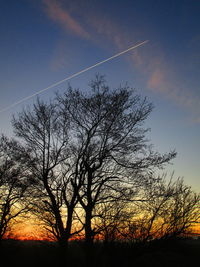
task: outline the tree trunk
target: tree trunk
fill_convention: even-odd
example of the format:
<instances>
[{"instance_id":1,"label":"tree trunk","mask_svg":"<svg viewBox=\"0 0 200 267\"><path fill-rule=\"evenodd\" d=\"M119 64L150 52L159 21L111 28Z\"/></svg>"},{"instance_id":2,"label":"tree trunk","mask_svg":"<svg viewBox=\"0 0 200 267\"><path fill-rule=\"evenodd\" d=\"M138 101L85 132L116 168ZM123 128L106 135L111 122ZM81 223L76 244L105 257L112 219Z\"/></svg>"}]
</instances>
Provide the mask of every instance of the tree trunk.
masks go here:
<instances>
[{"instance_id":1,"label":"tree trunk","mask_svg":"<svg viewBox=\"0 0 200 267\"><path fill-rule=\"evenodd\" d=\"M67 243L71 235L71 231L72 225L73 215L74 207L68 207L67 221L66 225L65 234L66 241Z\"/></svg>"},{"instance_id":2,"label":"tree trunk","mask_svg":"<svg viewBox=\"0 0 200 267\"><path fill-rule=\"evenodd\" d=\"M86 210L85 213L86 211L85 224L85 240L86 244L90 246L91 245L93 244L93 239L94 237L91 224L92 216L92 208L91 206L87 206Z\"/></svg>"},{"instance_id":3,"label":"tree trunk","mask_svg":"<svg viewBox=\"0 0 200 267\"><path fill-rule=\"evenodd\" d=\"M91 223L92 217L92 206L89 206L89 204L85 210L85 246L86 262L86 266L93 266L94 256L94 246L93 248L94 233L92 229Z\"/></svg>"},{"instance_id":4,"label":"tree trunk","mask_svg":"<svg viewBox=\"0 0 200 267\"><path fill-rule=\"evenodd\" d=\"M59 208L57 205L55 197L50 188L47 181L47 177L44 177L43 180L44 186L47 192L51 202L52 210L53 213L55 217L56 221L56 231L58 231L58 236L59 234L58 240L59 244L64 246L65 240L65 232L63 223Z\"/></svg>"}]
</instances>

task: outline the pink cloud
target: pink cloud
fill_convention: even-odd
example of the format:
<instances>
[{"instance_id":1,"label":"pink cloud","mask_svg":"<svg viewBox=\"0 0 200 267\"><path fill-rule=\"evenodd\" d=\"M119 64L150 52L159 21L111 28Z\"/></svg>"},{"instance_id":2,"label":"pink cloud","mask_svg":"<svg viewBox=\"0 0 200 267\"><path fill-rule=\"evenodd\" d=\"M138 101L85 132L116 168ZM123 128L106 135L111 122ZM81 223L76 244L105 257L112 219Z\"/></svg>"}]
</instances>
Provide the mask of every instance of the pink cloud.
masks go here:
<instances>
[{"instance_id":1,"label":"pink cloud","mask_svg":"<svg viewBox=\"0 0 200 267\"><path fill-rule=\"evenodd\" d=\"M57 0L43 0L43 2L45 6L45 10L50 19L51 19L57 23L58 23L67 31L69 31L83 38L89 38L89 35L87 31L81 26L79 22L72 17L67 10L62 7L60 2Z\"/></svg>"},{"instance_id":2,"label":"pink cloud","mask_svg":"<svg viewBox=\"0 0 200 267\"><path fill-rule=\"evenodd\" d=\"M163 71L159 69L154 69L150 76L150 77L147 82L147 87L154 90L159 91L161 91L162 86L163 88L164 83L165 75Z\"/></svg>"},{"instance_id":3,"label":"pink cloud","mask_svg":"<svg viewBox=\"0 0 200 267\"><path fill-rule=\"evenodd\" d=\"M159 44L154 43L150 41L148 45L148 49L139 49L125 56L129 63L145 77L146 77L146 85L147 89L151 90L155 93L157 93L169 99L178 105L187 109L196 117L195 121L199 121L200 115L199 107L200 105L200 99L189 91L176 77L176 70L172 68L166 57L162 48ZM60 24L66 31L70 31L80 37L90 39L93 43L105 48L111 46L118 51L122 50L142 40L136 38L141 34L134 28L130 33L130 29L125 29L120 25L106 16L103 17L97 14L87 14L87 16L79 10L75 10L84 20L87 25L87 32L67 10L63 8L58 0L42 0L45 4L47 15L54 21ZM54 67L58 68L64 64L61 51L57 56L58 60L54 62Z\"/></svg>"},{"instance_id":4,"label":"pink cloud","mask_svg":"<svg viewBox=\"0 0 200 267\"><path fill-rule=\"evenodd\" d=\"M108 17L104 16L103 18L97 14L94 15L96 16L92 15L87 17L87 21L89 26L90 24L90 28L94 33L95 31L95 39L93 36L93 42L97 43L97 44L102 46L105 47L112 45L113 51L111 52L118 51L116 52L121 51L139 42L145 40L137 39L137 34L134 29L134 33L130 33L130 31L126 29L125 29L120 25ZM141 55L141 51L137 50L133 50L135 51L126 55L125 56L126 59L137 67L137 68L143 64L143 59Z\"/></svg>"},{"instance_id":5,"label":"pink cloud","mask_svg":"<svg viewBox=\"0 0 200 267\"><path fill-rule=\"evenodd\" d=\"M158 69L160 68L153 70L147 82L147 88L151 89L154 93L158 93L162 95L166 98L167 98L178 106L179 106L189 111L191 115L191 118L192 122L197 124L200 123L200 98L190 90L183 85L180 81L178 83L177 81L171 74L169 70L163 69Z\"/></svg>"},{"instance_id":6,"label":"pink cloud","mask_svg":"<svg viewBox=\"0 0 200 267\"><path fill-rule=\"evenodd\" d=\"M146 79L146 87L153 92L162 96L168 99L174 103L178 106L188 110L190 112L193 122L199 123L200 117L200 101L199 97L194 94L182 85L181 81L177 80L176 75L176 70L172 68L168 62L164 53L159 45L151 44L150 40L149 49L142 49L134 50L134 52L127 55L126 58L130 64L142 74ZM104 23L97 19L92 23L93 27L95 26L99 33L112 43L115 48L120 51L128 47L131 43L133 44L137 42L128 31L124 31L119 27L112 22L104 20Z\"/></svg>"}]
</instances>

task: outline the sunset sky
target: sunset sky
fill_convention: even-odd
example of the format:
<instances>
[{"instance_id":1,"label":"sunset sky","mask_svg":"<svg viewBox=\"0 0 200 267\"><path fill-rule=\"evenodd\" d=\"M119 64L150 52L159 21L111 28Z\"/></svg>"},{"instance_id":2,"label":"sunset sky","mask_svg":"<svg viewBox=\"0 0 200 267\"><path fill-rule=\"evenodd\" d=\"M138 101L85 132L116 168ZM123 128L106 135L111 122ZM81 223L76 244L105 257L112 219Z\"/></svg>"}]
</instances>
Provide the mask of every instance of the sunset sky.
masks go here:
<instances>
[{"instance_id":1,"label":"sunset sky","mask_svg":"<svg viewBox=\"0 0 200 267\"><path fill-rule=\"evenodd\" d=\"M0 10L0 111L9 105L77 72L130 47L145 40L150 40L146 44L120 57L106 63L70 80L70 84L74 87L87 90L89 81L93 78L96 73L105 74L108 84L113 88L126 82L132 87L136 88L138 93L149 98L155 107L145 126L152 128L149 137L154 145L154 149L160 152L166 152L175 148L178 154L172 165L165 169L170 173L175 170L175 177L183 176L187 185L191 185L194 190L200 191L200 59L200 0L194 0L83 0L2 0ZM26 105L31 105L36 98L33 98L8 110L0 113L0 132L12 136L12 129L10 124L11 116L22 109ZM63 92L67 87L68 83L64 83L39 95L43 99L48 99L53 96L55 91Z\"/></svg>"}]
</instances>

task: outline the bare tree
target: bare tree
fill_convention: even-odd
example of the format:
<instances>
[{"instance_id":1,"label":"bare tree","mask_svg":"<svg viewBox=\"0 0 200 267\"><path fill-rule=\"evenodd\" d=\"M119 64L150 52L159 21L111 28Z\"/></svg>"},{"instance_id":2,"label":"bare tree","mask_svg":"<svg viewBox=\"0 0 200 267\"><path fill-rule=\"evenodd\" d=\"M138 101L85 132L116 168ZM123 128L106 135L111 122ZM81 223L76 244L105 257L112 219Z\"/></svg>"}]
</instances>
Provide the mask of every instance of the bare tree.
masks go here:
<instances>
[{"instance_id":1,"label":"bare tree","mask_svg":"<svg viewBox=\"0 0 200 267\"><path fill-rule=\"evenodd\" d=\"M16 161L13 151L18 145L15 141L9 139L4 136L1 136L0 143L0 240L8 235L9 231L11 231L12 225L16 218L23 215L21 214L26 214L29 209L26 200L25 202L27 186L25 174L25 169L20 165Z\"/></svg>"},{"instance_id":2,"label":"bare tree","mask_svg":"<svg viewBox=\"0 0 200 267\"><path fill-rule=\"evenodd\" d=\"M74 208L77 202L77 198L75 192L72 190L70 178L70 166L67 162L70 158L68 141L69 143L69 130L70 124L67 116L59 113L59 108L52 102L46 103L38 99L37 100L32 109L33 110L28 109L24 110L15 117L14 117L12 122L16 136L21 139L23 149L18 150L19 158L28 168L31 175L29 182L32 188L32 203L33 207L32 210L43 222L47 230L51 232L54 236L62 245L66 245L68 240L73 233L71 233Z\"/></svg>"},{"instance_id":3,"label":"bare tree","mask_svg":"<svg viewBox=\"0 0 200 267\"><path fill-rule=\"evenodd\" d=\"M142 226L144 230L143 233L143 241L145 241L157 238L166 238L178 236L186 234L190 231L193 226L199 222L200 216L200 196L191 190L189 186L185 185L182 179L173 180L173 175L167 182L165 175L157 179L157 183L152 184L152 186L147 188L144 194L144 201L141 203L139 205L142 212L143 221Z\"/></svg>"},{"instance_id":4,"label":"bare tree","mask_svg":"<svg viewBox=\"0 0 200 267\"><path fill-rule=\"evenodd\" d=\"M87 244L92 244L94 237L102 231L102 225L96 223L101 220L104 224L104 231L110 231L117 227L117 218L123 214L123 204L132 201L137 201L142 187L146 187L153 182L150 174L157 168L161 168L177 155L174 151L162 155L154 151L146 139L146 134L148 130L143 128L143 124L153 108L146 98L142 98L126 85L115 90L111 90L106 84L103 77L98 76L90 83L91 91L86 93L69 87L64 95L57 95L53 102L48 103L38 100L32 109L23 110L12 122L16 136L21 139L21 144L17 150L19 162L28 168L29 176L29 185L32 189L32 210L43 222L46 228L61 244L65 244L72 235L81 231L81 227L75 228L75 217L81 222L85 232L85 239ZM84 222L78 210L81 207L84 212ZM122 206L114 209L116 202ZM108 207L112 207L112 212L108 213Z\"/></svg>"},{"instance_id":5,"label":"bare tree","mask_svg":"<svg viewBox=\"0 0 200 267\"><path fill-rule=\"evenodd\" d=\"M177 180L174 185L175 189L174 190L175 192L171 200L171 204L169 208L166 212L164 217L163 220L167 226L165 232L165 237L171 237L183 235L190 233L193 229L192 229L196 224L200 222L200 195L196 193L192 190L190 186L185 185L182 179L177 179Z\"/></svg>"},{"instance_id":6,"label":"bare tree","mask_svg":"<svg viewBox=\"0 0 200 267\"><path fill-rule=\"evenodd\" d=\"M119 199L118 200L100 204L96 207L98 211L98 213L97 211L98 216L94 217L94 224L95 230L99 239L104 241L105 244L112 242L121 240L125 239L124 233L127 232L127 225L128 223L135 214L135 210L133 206L128 201L124 201ZM94 215L96 211L94 208Z\"/></svg>"},{"instance_id":7,"label":"bare tree","mask_svg":"<svg viewBox=\"0 0 200 267\"><path fill-rule=\"evenodd\" d=\"M74 90L70 87L68 91L62 96L58 96L58 100L64 114L69 117L70 121L71 142L71 146L73 157L71 158L73 170L72 184L77 195L80 203L85 212L85 220L84 225L86 243L91 244L96 233L93 227L93 218L97 216L98 204L129 197L143 181L144 174L150 172L156 167L160 168L176 156L175 151L162 155L153 151L151 145L149 145L145 137L147 130L141 127L152 110L152 105L146 100L135 94L135 91L126 86L120 88L112 91L105 83L103 77L97 76L95 80L90 83L91 89L90 93L84 93L79 90Z\"/></svg>"}]
</instances>

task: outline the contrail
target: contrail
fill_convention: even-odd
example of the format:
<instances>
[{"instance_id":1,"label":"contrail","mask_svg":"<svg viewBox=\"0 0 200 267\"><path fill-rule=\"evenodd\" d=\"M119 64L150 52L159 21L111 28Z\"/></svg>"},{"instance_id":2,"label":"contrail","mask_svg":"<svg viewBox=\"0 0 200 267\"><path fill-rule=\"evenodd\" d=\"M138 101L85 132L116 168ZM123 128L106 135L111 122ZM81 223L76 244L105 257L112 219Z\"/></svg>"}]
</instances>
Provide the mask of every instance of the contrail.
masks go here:
<instances>
[{"instance_id":1,"label":"contrail","mask_svg":"<svg viewBox=\"0 0 200 267\"><path fill-rule=\"evenodd\" d=\"M144 41L129 48L110 57L95 64L80 71L76 73L71 75L66 78L55 83L45 88L40 90L33 94L23 98L20 100L10 105L5 108L1 109L0 112L1 113L8 110L21 103L27 100L32 98L37 95L41 94L41 93L58 85L75 77L81 74L98 66L113 59L134 49L147 43L149 41L147 40Z\"/></svg>"}]
</instances>

